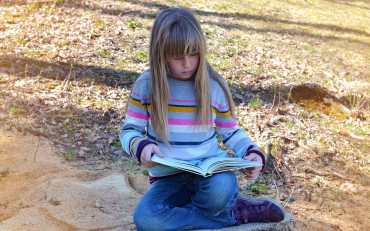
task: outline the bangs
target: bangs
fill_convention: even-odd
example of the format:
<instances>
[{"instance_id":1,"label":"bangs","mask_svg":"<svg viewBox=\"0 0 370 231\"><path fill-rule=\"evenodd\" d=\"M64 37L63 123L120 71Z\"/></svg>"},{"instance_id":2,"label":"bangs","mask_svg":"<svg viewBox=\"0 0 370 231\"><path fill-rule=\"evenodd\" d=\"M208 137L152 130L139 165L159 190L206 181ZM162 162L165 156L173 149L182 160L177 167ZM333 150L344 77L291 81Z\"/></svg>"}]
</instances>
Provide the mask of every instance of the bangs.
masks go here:
<instances>
[{"instance_id":1,"label":"bangs","mask_svg":"<svg viewBox=\"0 0 370 231\"><path fill-rule=\"evenodd\" d=\"M164 50L164 54L166 55L166 59L169 58L179 58L184 56L201 52L201 48L203 43L202 38L197 32L198 30L194 29L194 25L193 25L182 20L174 24L171 27L168 31L168 35L164 37L164 42L163 46Z\"/></svg>"}]
</instances>

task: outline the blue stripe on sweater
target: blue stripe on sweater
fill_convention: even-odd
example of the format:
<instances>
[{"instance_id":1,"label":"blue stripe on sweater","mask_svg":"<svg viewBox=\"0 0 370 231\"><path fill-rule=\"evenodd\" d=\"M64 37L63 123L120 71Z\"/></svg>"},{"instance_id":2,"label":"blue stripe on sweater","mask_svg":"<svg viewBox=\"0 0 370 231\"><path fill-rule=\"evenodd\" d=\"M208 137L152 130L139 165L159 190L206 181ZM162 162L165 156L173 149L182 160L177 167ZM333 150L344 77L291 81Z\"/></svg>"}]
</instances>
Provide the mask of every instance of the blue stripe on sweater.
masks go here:
<instances>
[{"instance_id":1,"label":"blue stripe on sweater","mask_svg":"<svg viewBox=\"0 0 370 231\"><path fill-rule=\"evenodd\" d=\"M170 141L170 144L173 145L200 145L212 139L216 136L216 132L214 132L212 136L208 139L203 141L197 142L188 142L174 141ZM160 142L155 138L157 137L152 136L148 134L148 138L157 142Z\"/></svg>"}]
</instances>

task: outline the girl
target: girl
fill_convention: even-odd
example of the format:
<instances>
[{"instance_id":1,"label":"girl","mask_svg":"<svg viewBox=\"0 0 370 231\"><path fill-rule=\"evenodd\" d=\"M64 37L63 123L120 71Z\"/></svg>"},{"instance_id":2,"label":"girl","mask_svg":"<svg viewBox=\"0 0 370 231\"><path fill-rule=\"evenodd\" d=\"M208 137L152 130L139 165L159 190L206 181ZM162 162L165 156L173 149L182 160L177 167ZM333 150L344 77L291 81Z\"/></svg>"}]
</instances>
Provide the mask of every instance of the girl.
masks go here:
<instances>
[{"instance_id":1,"label":"girl","mask_svg":"<svg viewBox=\"0 0 370 231\"><path fill-rule=\"evenodd\" d=\"M266 160L265 156L238 125L234 118L234 106L227 83L210 65L206 60L206 43L204 34L198 21L187 8L170 8L161 12L156 18L151 31L150 52L150 70L143 73L135 82L129 99L125 122L120 133L120 138L123 148L148 169L151 186L138 205L134 214L134 221L138 230L170 230L215 229L250 222L278 222L284 218L284 212L280 204L270 199L252 199L238 197L238 186L236 178L232 172L221 172L207 178L155 163L150 159L153 154L184 160L195 164L206 158L214 156L227 156L226 152L219 150L214 125L224 144L234 151L237 158L256 161L264 165ZM256 167L242 171L248 179L254 179L263 167Z\"/></svg>"}]
</instances>

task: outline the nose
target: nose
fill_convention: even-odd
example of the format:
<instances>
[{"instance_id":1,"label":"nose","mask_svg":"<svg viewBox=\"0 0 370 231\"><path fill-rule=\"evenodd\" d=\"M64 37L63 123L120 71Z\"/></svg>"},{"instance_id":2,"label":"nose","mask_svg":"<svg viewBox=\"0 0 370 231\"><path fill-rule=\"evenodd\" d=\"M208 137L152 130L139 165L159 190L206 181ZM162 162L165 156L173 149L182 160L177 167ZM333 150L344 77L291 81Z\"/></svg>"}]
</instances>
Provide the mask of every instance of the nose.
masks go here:
<instances>
[{"instance_id":1,"label":"nose","mask_svg":"<svg viewBox=\"0 0 370 231\"><path fill-rule=\"evenodd\" d=\"M184 56L183 64L184 68L189 68L190 66L190 60L188 55L186 56Z\"/></svg>"}]
</instances>

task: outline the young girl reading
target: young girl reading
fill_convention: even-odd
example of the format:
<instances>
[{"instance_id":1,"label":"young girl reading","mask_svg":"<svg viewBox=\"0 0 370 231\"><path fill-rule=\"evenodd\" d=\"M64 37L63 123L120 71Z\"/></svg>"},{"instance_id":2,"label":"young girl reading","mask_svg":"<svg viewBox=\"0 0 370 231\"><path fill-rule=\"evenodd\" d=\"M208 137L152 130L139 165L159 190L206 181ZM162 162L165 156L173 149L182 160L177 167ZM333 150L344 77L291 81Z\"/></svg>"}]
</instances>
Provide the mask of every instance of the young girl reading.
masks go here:
<instances>
[{"instance_id":1,"label":"young girl reading","mask_svg":"<svg viewBox=\"0 0 370 231\"><path fill-rule=\"evenodd\" d=\"M204 34L198 21L187 8L169 8L161 12L156 18L151 31L150 50L150 70L143 73L134 84L128 103L126 118L120 134L120 138L123 148L148 169L151 186L138 205L134 213L134 221L138 230L169 230L216 229L248 222L277 222L284 219L284 211L280 204L270 199L253 199L239 197L237 179L231 171L216 173L209 177L205 177L156 163L151 160L152 155L183 160L195 164L208 157L227 156L227 153L218 149L217 131L225 145L235 152L236 158L256 161L264 165L266 160L265 156L238 125L234 118L234 106L227 83L210 65L206 60L206 43ZM263 167L255 167L242 170L247 179L254 179Z\"/></svg>"}]
</instances>

